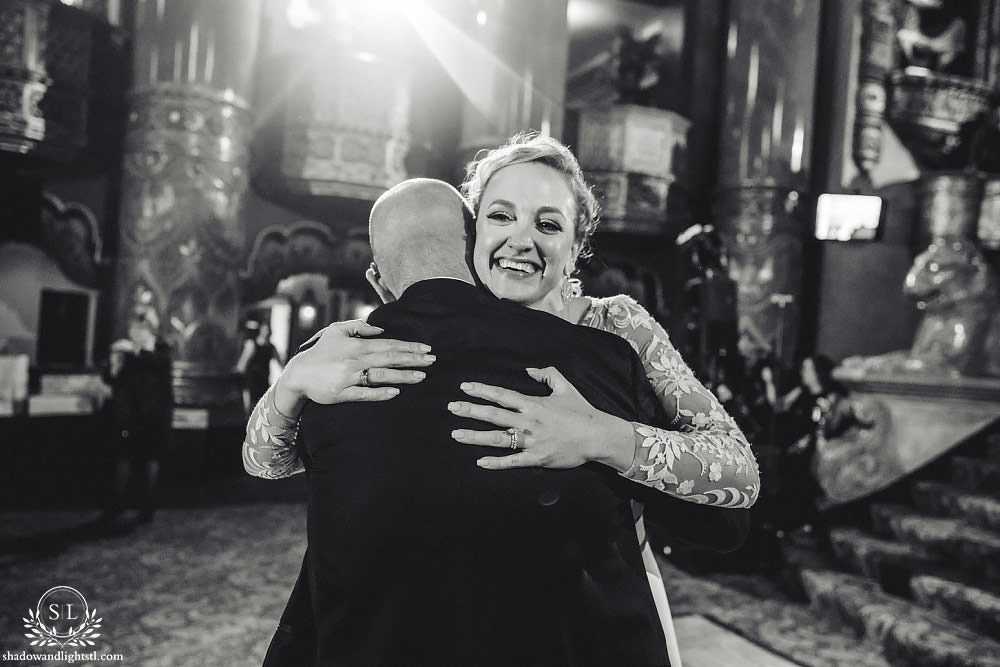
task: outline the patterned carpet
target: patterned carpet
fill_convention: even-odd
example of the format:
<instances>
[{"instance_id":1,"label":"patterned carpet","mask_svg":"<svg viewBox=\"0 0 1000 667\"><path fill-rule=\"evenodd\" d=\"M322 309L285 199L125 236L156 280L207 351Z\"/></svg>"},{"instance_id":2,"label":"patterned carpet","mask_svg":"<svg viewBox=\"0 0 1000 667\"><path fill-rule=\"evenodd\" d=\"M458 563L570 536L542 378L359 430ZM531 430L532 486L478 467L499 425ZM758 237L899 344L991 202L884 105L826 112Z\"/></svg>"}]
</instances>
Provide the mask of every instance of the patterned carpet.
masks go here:
<instances>
[{"instance_id":1,"label":"patterned carpet","mask_svg":"<svg viewBox=\"0 0 1000 667\"><path fill-rule=\"evenodd\" d=\"M5 554L0 571L4 603L0 613L0 652L30 649L22 633L21 619L49 587L63 584L78 589L103 619L103 635L92 650L102 653L122 653L125 665L183 666L259 665L298 571L304 551L305 517L302 505L274 504L167 510L158 513L153 522L128 534L77 542L33 556ZM75 522L74 538L96 538L93 532L79 528L80 513L44 512L0 516L0 535L24 538L40 530L64 535Z\"/></svg>"},{"instance_id":2,"label":"patterned carpet","mask_svg":"<svg viewBox=\"0 0 1000 667\"><path fill-rule=\"evenodd\" d=\"M125 655L123 664L148 666L259 665L304 553L304 507L300 504L272 503L230 506L162 510L151 523L114 535L97 532L93 512L24 512L0 514L0 600L0 653L32 650L23 634L22 619L47 589L61 584L78 589L103 620L102 635L91 650ZM804 606L787 602L762 583L752 595L718 579L694 578L663 560L663 568L674 616L697 613L799 664L814 666L885 666L869 648L838 632ZM730 583L747 590L747 581ZM67 664L53 661L18 664Z\"/></svg>"},{"instance_id":3,"label":"patterned carpet","mask_svg":"<svg viewBox=\"0 0 1000 667\"><path fill-rule=\"evenodd\" d=\"M887 667L888 663L869 646L845 632L843 628L834 624L805 605L792 602L764 578L744 575L714 575L707 577L694 577L677 568L663 558L659 561L674 618L690 614L699 614L792 661L810 667Z\"/></svg>"}]
</instances>

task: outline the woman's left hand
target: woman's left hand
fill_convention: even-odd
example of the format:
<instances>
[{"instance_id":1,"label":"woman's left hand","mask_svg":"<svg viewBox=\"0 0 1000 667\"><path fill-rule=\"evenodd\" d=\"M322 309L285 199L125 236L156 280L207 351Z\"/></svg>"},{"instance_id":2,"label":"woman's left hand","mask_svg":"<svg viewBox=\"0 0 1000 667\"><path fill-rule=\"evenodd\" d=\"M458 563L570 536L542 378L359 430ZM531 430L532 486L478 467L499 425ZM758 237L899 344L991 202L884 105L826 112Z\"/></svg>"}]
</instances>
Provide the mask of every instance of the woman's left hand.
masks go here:
<instances>
[{"instance_id":1,"label":"woman's left hand","mask_svg":"<svg viewBox=\"0 0 1000 667\"><path fill-rule=\"evenodd\" d=\"M524 467L572 468L592 460L608 464L620 471L627 470L631 465L634 452L634 432L631 423L595 409L557 369L550 367L542 369L527 368L527 372L532 378L549 386L552 390L550 395L541 397L525 395L505 388L473 382L462 383L461 389L470 396L492 401L502 408L460 401L449 403L448 408L453 414L490 423L508 429L517 429L517 448L515 453L505 456L480 458L476 463L481 467L494 470ZM452 437L461 443L510 449L513 439L509 430L480 431L461 429L452 432Z\"/></svg>"}]
</instances>

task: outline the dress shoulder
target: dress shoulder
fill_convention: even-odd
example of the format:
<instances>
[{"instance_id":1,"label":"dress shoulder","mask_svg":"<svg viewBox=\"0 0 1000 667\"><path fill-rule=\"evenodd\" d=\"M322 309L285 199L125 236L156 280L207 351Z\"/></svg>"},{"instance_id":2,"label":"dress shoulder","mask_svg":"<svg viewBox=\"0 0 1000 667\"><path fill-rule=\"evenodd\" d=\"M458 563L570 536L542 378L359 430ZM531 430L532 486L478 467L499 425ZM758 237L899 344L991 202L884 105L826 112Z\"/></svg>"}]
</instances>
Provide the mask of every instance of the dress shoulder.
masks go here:
<instances>
[{"instance_id":1,"label":"dress shoulder","mask_svg":"<svg viewBox=\"0 0 1000 667\"><path fill-rule=\"evenodd\" d=\"M580 320L580 324L605 330L626 339L635 348L644 347L654 336L664 343L669 339L666 331L657 323L652 315L630 295L622 294L613 296L600 298L589 297L590 303Z\"/></svg>"},{"instance_id":2,"label":"dress shoulder","mask_svg":"<svg viewBox=\"0 0 1000 667\"><path fill-rule=\"evenodd\" d=\"M636 308L644 311L643 307L632 297L626 294L619 294L614 296L602 297L584 297L589 301L589 305L585 312L584 317L600 315L605 314L613 310L625 308Z\"/></svg>"}]
</instances>

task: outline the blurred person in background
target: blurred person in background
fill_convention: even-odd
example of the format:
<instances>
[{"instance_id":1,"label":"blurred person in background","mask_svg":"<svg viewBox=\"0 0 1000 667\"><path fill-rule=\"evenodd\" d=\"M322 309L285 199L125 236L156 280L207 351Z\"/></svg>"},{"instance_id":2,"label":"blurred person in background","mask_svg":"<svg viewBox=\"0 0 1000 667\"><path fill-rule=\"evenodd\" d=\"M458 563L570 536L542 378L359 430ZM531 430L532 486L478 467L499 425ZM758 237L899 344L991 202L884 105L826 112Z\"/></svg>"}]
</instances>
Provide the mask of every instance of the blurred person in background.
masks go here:
<instances>
[{"instance_id":1,"label":"blurred person in background","mask_svg":"<svg viewBox=\"0 0 1000 667\"><path fill-rule=\"evenodd\" d=\"M811 354L800 361L798 384L779 398L775 406L774 444L778 454L777 470L777 492L782 510L778 521L780 529L787 530L802 528L810 530L818 517L820 501L823 494L813 471L813 460L816 450L817 439L826 427L827 417L835 406L842 405L848 391L832 377L834 362L823 354Z\"/></svg>"},{"instance_id":2,"label":"blurred person in background","mask_svg":"<svg viewBox=\"0 0 1000 667\"><path fill-rule=\"evenodd\" d=\"M277 350L271 342L271 328L267 322L260 322L255 337L246 339L239 359L236 366L237 371L244 376L244 399L247 412L260 400L271 384L272 376L277 377L283 366L281 357Z\"/></svg>"},{"instance_id":3,"label":"blurred person in background","mask_svg":"<svg viewBox=\"0 0 1000 667\"><path fill-rule=\"evenodd\" d=\"M158 318L151 308L145 307L137 311L129 324L127 337L112 343L109 361L108 378L112 391L109 409L113 428L112 435L115 445L115 470L112 496L102 518L106 521L116 521L129 504L126 494L132 484L136 495L139 512L137 519L141 524L152 520L156 504L155 495L162 457L168 443L173 414L172 364L169 346L158 335Z\"/></svg>"}]
</instances>

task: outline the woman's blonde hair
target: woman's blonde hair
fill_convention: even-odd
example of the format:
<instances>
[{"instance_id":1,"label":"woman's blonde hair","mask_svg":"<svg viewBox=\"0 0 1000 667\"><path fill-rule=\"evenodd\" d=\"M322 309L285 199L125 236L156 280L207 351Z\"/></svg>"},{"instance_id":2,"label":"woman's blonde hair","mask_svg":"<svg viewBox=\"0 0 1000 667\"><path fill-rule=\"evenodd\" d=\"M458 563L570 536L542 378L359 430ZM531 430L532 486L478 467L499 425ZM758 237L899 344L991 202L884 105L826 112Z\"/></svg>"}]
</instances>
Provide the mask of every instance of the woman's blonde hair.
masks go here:
<instances>
[{"instance_id":1,"label":"woman's blonde hair","mask_svg":"<svg viewBox=\"0 0 1000 667\"><path fill-rule=\"evenodd\" d=\"M580 247L578 258L590 257L590 241L599 221L599 204L586 181L579 163L567 146L552 138L533 131L519 133L511 137L504 145L488 151L482 156L469 163L461 190L477 215L483 192L490 179L498 170L511 165L534 162L539 162L556 170L565 176L576 203L575 238Z\"/></svg>"}]
</instances>

